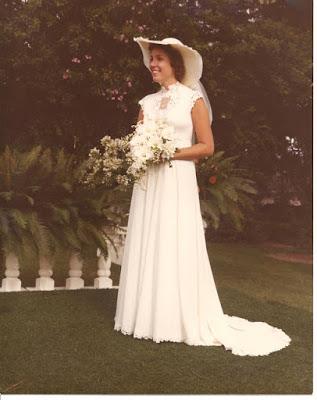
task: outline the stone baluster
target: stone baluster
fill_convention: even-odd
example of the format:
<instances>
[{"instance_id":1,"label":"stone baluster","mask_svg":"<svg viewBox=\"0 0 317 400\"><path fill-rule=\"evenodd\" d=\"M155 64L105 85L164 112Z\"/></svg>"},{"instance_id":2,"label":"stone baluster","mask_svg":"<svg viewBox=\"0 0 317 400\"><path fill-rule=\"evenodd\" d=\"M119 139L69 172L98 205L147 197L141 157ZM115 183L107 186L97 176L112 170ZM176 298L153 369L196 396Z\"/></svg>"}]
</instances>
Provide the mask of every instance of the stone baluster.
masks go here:
<instances>
[{"instance_id":1,"label":"stone baluster","mask_svg":"<svg viewBox=\"0 0 317 400\"><path fill-rule=\"evenodd\" d=\"M111 259L109 249L108 252L108 256L106 260L104 256L103 256L100 250L100 249L97 250L98 264L98 269L97 273L98 277L94 279L94 288L100 289L103 288L111 288L113 284L111 277L110 279L111 271ZM108 245L108 250L109 248L109 243Z\"/></svg>"},{"instance_id":2,"label":"stone baluster","mask_svg":"<svg viewBox=\"0 0 317 400\"><path fill-rule=\"evenodd\" d=\"M66 289L79 289L84 288L84 281L81 277L82 275L83 261L79 253L73 253L70 258L69 264L70 268L69 271L69 276L66 280Z\"/></svg>"},{"instance_id":3,"label":"stone baluster","mask_svg":"<svg viewBox=\"0 0 317 400\"><path fill-rule=\"evenodd\" d=\"M20 274L19 267L19 263L18 259L16 255L12 253L9 253L5 258L5 267L6 265L5 274L6 278L2 279L2 291L7 292L16 291L20 291L21 289L21 280L18 278Z\"/></svg>"},{"instance_id":4,"label":"stone baluster","mask_svg":"<svg viewBox=\"0 0 317 400\"><path fill-rule=\"evenodd\" d=\"M47 257L41 256L40 255L39 262L40 266L39 273L39 278L36 279L36 290L54 290L54 279L50 277L53 275L53 269L50 261Z\"/></svg>"},{"instance_id":5,"label":"stone baluster","mask_svg":"<svg viewBox=\"0 0 317 400\"><path fill-rule=\"evenodd\" d=\"M124 247L126 234L127 227L120 227L117 231L115 235L112 236L112 238L116 248L116 251L111 243L109 243L109 251L111 258L112 262L117 263L115 264L121 265L122 261Z\"/></svg>"}]
</instances>

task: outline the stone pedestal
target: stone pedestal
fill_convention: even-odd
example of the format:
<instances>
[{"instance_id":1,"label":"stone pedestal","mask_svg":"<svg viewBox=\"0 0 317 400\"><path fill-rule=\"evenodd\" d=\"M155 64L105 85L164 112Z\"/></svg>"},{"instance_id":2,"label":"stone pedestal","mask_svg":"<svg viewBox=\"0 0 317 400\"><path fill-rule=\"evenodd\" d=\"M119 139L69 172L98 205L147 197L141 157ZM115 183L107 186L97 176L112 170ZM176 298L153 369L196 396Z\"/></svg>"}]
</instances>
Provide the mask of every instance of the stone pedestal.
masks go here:
<instances>
[{"instance_id":1,"label":"stone pedestal","mask_svg":"<svg viewBox=\"0 0 317 400\"><path fill-rule=\"evenodd\" d=\"M104 288L111 288L113 283L111 277L110 279L111 271L111 258L109 254L106 260L102 254L101 254L99 248L97 252L98 260L98 269L97 273L98 277L94 279L94 287L99 289Z\"/></svg>"},{"instance_id":2,"label":"stone pedestal","mask_svg":"<svg viewBox=\"0 0 317 400\"><path fill-rule=\"evenodd\" d=\"M13 253L9 253L6 257L5 262L5 268L6 266L5 274L6 278L2 279L2 291L6 292L17 291L21 291L21 280L18 278L20 274L19 268L19 264L18 259Z\"/></svg>"},{"instance_id":3,"label":"stone pedestal","mask_svg":"<svg viewBox=\"0 0 317 400\"><path fill-rule=\"evenodd\" d=\"M40 277L36 279L36 290L44 290L42 291L49 290L54 290L54 279L51 278L52 274L53 276L53 271L52 266L49 260L45 257L40 257L39 263L40 263L39 275Z\"/></svg>"},{"instance_id":4,"label":"stone pedestal","mask_svg":"<svg viewBox=\"0 0 317 400\"><path fill-rule=\"evenodd\" d=\"M70 259L70 263L69 278L66 279L66 289L79 289L84 288L84 281L81 277L82 273L83 262L79 254L77 253L73 253Z\"/></svg>"}]
</instances>

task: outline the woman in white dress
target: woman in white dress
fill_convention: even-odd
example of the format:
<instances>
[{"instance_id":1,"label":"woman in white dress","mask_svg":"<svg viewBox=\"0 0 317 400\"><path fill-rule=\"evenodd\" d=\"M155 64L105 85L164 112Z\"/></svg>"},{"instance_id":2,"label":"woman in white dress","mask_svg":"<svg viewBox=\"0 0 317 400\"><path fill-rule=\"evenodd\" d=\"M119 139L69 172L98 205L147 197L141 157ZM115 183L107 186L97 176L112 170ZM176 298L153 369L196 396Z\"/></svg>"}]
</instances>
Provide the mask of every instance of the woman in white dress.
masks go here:
<instances>
[{"instance_id":1,"label":"woman in white dress","mask_svg":"<svg viewBox=\"0 0 317 400\"><path fill-rule=\"evenodd\" d=\"M198 52L174 38L167 38L159 41L140 38L135 39L141 48L145 65L151 71L153 80L161 85L160 91L148 95L139 101L141 108L137 119L145 124L148 118L163 118L174 127L177 150L171 162L172 167L166 162L150 167L142 183L134 184L130 208L127 232L122 262L115 317L114 329L139 339L151 339L157 343L164 341L181 342L195 346L221 346L239 356L255 356L266 355L288 346L292 340L283 331L264 322L252 322L245 319L224 314L218 295L207 251L197 185L195 160L214 154L214 143L211 128L212 115L208 98L200 82L202 71L202 58Z\"/></svg>"}]
</instances>

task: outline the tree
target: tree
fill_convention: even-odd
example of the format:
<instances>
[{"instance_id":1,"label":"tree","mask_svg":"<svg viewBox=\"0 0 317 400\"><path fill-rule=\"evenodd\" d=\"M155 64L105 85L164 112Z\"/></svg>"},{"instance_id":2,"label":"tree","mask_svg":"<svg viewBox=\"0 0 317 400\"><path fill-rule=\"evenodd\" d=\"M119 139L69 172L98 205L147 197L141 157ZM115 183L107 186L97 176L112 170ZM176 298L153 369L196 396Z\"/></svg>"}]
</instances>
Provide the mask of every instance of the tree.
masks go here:
<instances>
[{"instance_id":1,"label":"tree","mask_svg":"<svg viewBox=\"0 0 317 400\"><path fill-rule=\"evenodd\" d=\"M157 90L143 64L140 50L132 37L140 35L153 38L176 37L199 51L204 59L203 82L209 94L214 114L213 130L217 149L224 149L227 155L242 154L241 163L257 174L272 176L279 162L277 156L286 153L285 136L295 137L304 151L306 174L311 162L311 133L312 89L311 32L302 30L287 17L287 3L279 1L269 6L260 6L256 0L149 0L144 2L140 0L84 0L79 3L74 0L5 0L1 5L0 33L3 39L0 44L1 126L1 146L14 143L23 148L38 144L61 147L84 154L104 135L119 136L128 132L137 115L137 100L148 92Z\"/></svg>"}]
</instances>

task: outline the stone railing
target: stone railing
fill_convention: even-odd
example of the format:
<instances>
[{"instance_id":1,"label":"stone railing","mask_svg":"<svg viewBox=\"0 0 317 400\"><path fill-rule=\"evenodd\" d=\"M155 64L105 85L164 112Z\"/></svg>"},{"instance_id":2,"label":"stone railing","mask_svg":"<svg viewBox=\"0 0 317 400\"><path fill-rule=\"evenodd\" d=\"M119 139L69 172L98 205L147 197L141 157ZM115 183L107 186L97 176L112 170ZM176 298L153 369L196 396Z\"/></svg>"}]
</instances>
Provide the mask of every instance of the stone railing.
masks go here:
<instances>
[{"instance_id":1,"label":"stone railing","mask_svg":"<svg viewBox=\"0 0 317 400\"><path fill-rule=\"evenodd\" d=\"M87 288L97 289L116 288L113 284L111 277L111 266L112 262L120 265L121 263L126 232L126 228L122 227L120 231L115 235L111 235L118 254L116 252L112 244L108 240L108 257L105 259L98 248L97 254L98 260L98 267L94 281L94 286L86 286L82 277L83 262L79 253L73 253L70 258L69 265L68 276L65 281L65 286L60 287L56 287L53 276L53 267L49 259L40 256L39 263L39 267L38 276L35 280L35 287L23 287L20 278L20 267L18 259L14 253L9 253L5 259L5 270L0 289L1 292L7 292L27 290L47 291L59 289L69 290Z\"/></svg>"}]
</instances>

